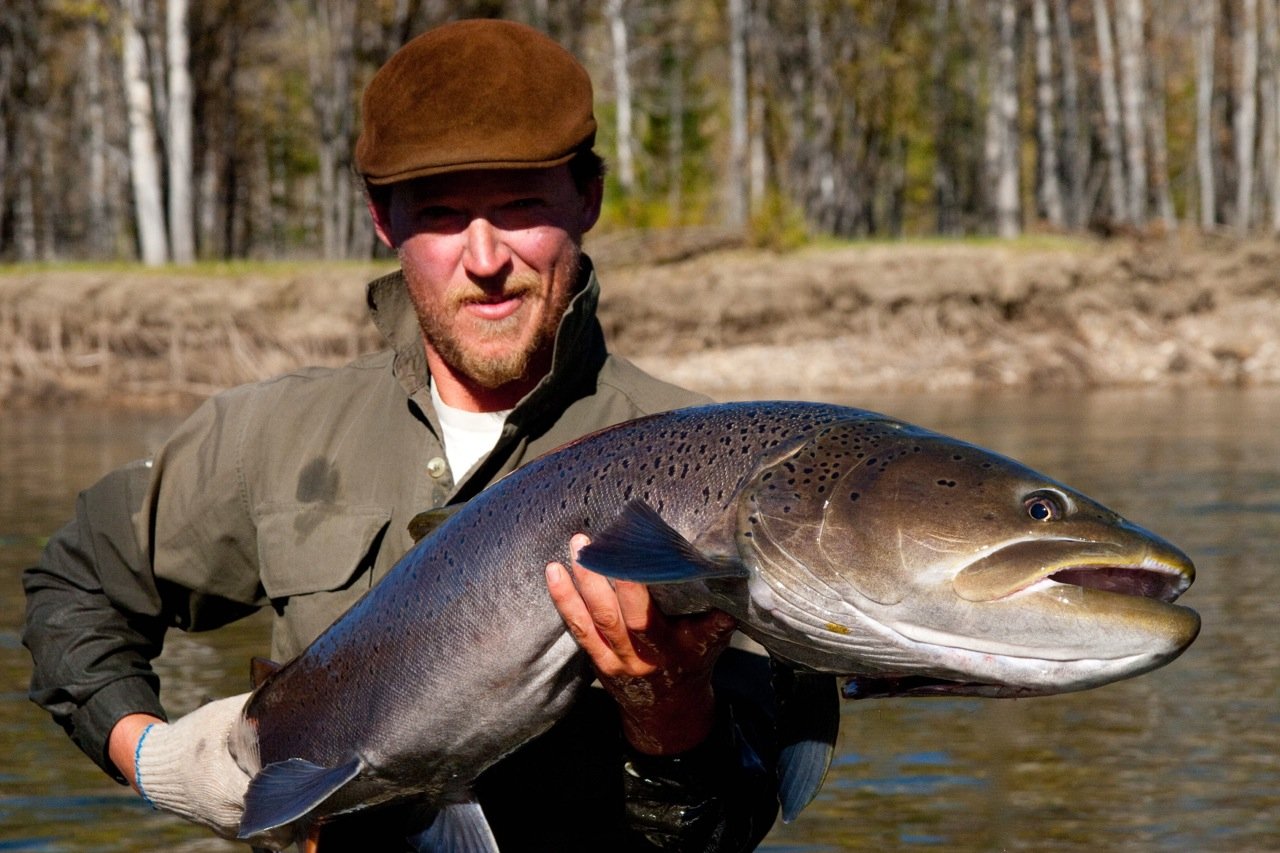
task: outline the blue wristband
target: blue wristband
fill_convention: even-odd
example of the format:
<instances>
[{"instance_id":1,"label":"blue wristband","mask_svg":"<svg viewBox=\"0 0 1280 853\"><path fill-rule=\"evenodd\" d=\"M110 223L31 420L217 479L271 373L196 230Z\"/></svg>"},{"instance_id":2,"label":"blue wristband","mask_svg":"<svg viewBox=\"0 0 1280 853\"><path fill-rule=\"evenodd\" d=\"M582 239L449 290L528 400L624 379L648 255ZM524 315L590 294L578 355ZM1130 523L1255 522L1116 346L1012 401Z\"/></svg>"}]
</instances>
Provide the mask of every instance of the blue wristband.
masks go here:
<instances>
[{"instance_id":1,"label":"blue wristband","mask_svg":"<svg viewBox=\"0 0 1280 853\"><path fill-rule=\"evenodd\" d=\"M139 766L139 761L143 743L151 730L157 724L151 723L145 727L139 739L135 748L134 759L134 775L135 784L139 793L145 802L154 810L156 807L154 803L144 790L141 774Z\"/></svg>"}]
</instances>

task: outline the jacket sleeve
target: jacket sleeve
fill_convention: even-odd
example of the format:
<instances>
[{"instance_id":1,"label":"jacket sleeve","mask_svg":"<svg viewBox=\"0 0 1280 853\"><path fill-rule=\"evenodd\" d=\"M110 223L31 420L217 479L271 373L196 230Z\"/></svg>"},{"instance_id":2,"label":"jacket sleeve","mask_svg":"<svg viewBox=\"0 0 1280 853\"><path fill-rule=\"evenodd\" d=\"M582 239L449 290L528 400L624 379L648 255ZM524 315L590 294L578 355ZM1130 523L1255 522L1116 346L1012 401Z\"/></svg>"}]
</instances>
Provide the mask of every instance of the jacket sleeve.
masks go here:
<instances>
[{"instance_id":1,"label":"jacket sleeve","mask_svg":"<svg viewBox=\"0 0 1280 853\"><path fill-rule=\"evenodd\" d=\"M146 462L138 462L109 474L78 497L74 519L52 537L37 566L26 571L23 578L27 607L23 640L33 656L34 669L30 690L31 699L50 713L83 751L109 774L122 779L106 757L106 740L114 724L128 713L143 712L165 717L158 698L158 681L149 663L160 651L165 628L159 592L137 546L131 519L145 492L150 472Z\"/></svg>"},{"instance_id":2,"label":"jacket sleeve","mask_svg":"<svg viewBox=\"0 0 1280 853\"><path fill-rule=\"evenodd\" d=\"M213 405L207 404L177 432L154 462L141 460L110 473L78 497L74 518L51 538L38 563L22 576L27 603L23 640L34 660L29 697L52 715L81 750L118 781L123 779L106 756L107 739L115 723L129 713L148 713L165 718L151 661L160 652L167 627L212 628L252 611L253 594L237 596L199 593L200 584L187 582L181 570L163 573L152 560L153 543L169 531L208 530L208 518L222 520L211 506L244 506L238 493L222 496L215 474L200 475L212 457L229 449L213 450L222 422ZM239 584L223 579L219 589L259 588L251 569L223 562L215 571L241 576ZM186 552L185 562L218 565L221 555ZM166 511L162 525L152 508L158 504L163 483ZM247 533L223 528L220 535L228 542L243 540Z\"/></svg>"}]
</instances>

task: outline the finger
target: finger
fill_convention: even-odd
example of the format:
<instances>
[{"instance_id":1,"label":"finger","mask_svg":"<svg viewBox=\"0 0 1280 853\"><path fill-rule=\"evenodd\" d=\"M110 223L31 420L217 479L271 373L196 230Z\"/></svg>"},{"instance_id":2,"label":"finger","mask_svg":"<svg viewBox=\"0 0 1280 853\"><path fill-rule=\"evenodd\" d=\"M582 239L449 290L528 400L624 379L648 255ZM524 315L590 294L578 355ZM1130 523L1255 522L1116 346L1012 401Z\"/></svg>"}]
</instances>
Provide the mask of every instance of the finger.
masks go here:
<instances>
[{"instance_id":1,"label":"finger","mask_svg":"<svg viewBox=\"0 0 1280 853\"><path fill-rule=\"evenodd\" d=\"M601 658L612 656L612 650L596 629L590 612L564 565L553 561L546 566L546 576L549 592L556 608L570 633L598 666Z\"/></svg>"},{"instance_id":2,"label":"finger","mask_svg":"<svg viewBox=\"0 0 1280 853\"><path fill-rule=\"evenodd\" d=\"M670 633L667 619L656 606L646 585L634 582L618 581L615 587L617 601L623 621L627 628L630 641L642 658L654 663L661 658L661 651L667 643Z\"/></svg>"}]
</instances>

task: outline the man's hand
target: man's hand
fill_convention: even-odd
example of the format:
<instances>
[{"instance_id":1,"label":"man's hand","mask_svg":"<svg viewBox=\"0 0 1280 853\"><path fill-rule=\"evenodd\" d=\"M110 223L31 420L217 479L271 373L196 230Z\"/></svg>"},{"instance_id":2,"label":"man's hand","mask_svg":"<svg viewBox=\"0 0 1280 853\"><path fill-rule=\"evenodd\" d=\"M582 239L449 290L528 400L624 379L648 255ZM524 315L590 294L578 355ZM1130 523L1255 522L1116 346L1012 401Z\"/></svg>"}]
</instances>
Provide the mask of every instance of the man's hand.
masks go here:
<instances>
[{"instance_id":1,"label":"man's hand","mask_svg":"<svg viewBox=\"0 0 1280 853\"><path fill-rule=\"evenodd\" d=\"M155 808L176 814L190 821L207 826L223 837L236 838L243 809L243 801L250 779L229 752L228 739L240 717L248 697L247 693L211 702L170 724L142 715L129 715L118 722L110 734L109 749L112 760L139 793Z\"/></svg>"},{"instance_id":2,"label":"man's hand","mask_svg":"<svg viewBox=\"0 0 1280 853\"><path fill-rule=\"evenodd\" d=\"M720 653L726 648L737 622L721 610L687 617L667 617L656 608L645 585L620 580L615 584L573 562L572 576L560 562L547 565L547 580L552 599L571 633L591 659L600 681L621 708L624 733L631 746L641 752L656 755L681 753L699 745L710 732L715 718L715 700L710 675ZM590 540L580 533L569 542L573 556Z\"/></svg>"}]
</instances>

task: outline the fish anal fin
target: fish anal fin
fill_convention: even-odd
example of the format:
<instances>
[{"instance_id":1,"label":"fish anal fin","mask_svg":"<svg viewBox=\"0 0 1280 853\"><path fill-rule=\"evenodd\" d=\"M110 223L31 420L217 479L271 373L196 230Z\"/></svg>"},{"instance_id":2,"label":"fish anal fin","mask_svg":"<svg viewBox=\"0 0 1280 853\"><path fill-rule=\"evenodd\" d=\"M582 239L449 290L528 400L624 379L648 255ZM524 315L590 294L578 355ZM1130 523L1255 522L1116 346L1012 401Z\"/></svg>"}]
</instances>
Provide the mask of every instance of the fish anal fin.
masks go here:
<instances>
[{"instance_id":1,"label":"fish anal fin","mask_svg":"<svg viewBox=\"0 0 1280 853\"><path fill-rule=\"evenodd\" d=\"M364 763L356 756L345 763L335 768L327 768L299 758L293 758L269 764L251 780L245 796L245 806L238 835L239 839L248 839L304 818L360 773Z\"/></svg>"},{"instance_id":2,"label":"fish anal fin","mask_svg":"<svg viewBox=\"0 0 1280 853\"><path fill-rule=\"evenodd\" d=\"M442 808L429 828L410 840L417 853L498 853L498 846L487 820L479 804L474 801L447 805Z\"/></svg>"},{"instance_id":3,"label":"fish anal fin","mask_svg":"<svg viewBox=\"0 0 1280 853\"><path fill-rule=\"evenodd\" d=\"M257 688L282 667L282 665L274 661L258 656L253 656L250 662L250 674L251 686L254 690Z\"/></svg>"},{"instance_id":4,"label":"fish anal fin","mask_svg":"<svg viewBox=\"0 0 1280 853\"><path fill-rule=\"evenodd\" d=\"M592 541L578 554L578 563L595 572L617 579L648 583L676 583L729 577L740 578L748 574L743 566L728 558L720 559L704 553L671 526L650 506L642 500L631 500L623 506L617 518L602 531L592 536Z\"/></svg>"},{"instance_id":5,"label":"fish anal fin","mask_svg":"<svg viewBox=\"0 0 1280 853\"><path fill-rule=\"evenodd\" d=\"M833 756L839 729L839 693L833 676L797 671L774 660L773 665L773 680L777 711L777 730L780 749L778 764L779 787L778 796L784 822L789 823L814 799L822 786Z\"/></svg>"}]
</instances>

